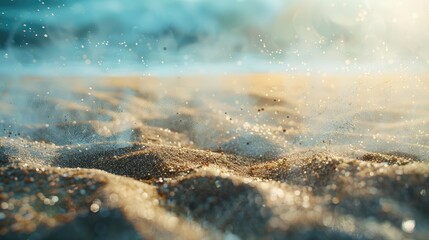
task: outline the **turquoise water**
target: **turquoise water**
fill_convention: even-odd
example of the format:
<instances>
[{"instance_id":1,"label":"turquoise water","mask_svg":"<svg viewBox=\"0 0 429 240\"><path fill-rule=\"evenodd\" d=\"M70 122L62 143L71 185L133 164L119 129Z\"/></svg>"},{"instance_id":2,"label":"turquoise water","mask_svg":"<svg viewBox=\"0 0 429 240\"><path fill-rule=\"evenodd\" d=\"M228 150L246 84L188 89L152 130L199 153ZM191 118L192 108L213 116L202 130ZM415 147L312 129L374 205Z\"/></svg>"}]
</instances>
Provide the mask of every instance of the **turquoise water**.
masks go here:
<instances>
[{"instance_id":1,"label":"turquoise water","mask_svg":"<svg viewBox=\"0 0 429 240\"><path fill-rule=\"evenodd\" d=\"M354 69L363 72L369 69L415 69L417 65L424 69L429 62L429 34L424 30L429 22L429 2L422 0L416 0L411 4L404 0L390 1L288 0L234 0L209 1L199 0L168 0L160 1L110 0L74 1L70 0L50 1L36 1L14 0L0 2L0 62L4 71L10 70L11 65L17 70L32 68L41 70L43 66L60 71L77 66L98 71L158 69L167 66L174 70L208 64L224 64L247 70L275 69L286 72L295 70L308 71L327 68L334 71Z\"/></svg>"}]
</instances>

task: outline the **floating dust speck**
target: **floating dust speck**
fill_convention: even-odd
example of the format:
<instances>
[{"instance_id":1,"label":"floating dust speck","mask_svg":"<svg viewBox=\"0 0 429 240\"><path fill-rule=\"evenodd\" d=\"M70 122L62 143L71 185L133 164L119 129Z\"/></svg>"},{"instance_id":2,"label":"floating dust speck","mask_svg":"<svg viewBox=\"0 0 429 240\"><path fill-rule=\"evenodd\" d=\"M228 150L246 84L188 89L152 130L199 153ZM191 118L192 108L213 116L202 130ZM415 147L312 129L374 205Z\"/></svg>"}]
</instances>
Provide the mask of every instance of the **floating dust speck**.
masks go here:
<instances>
[{"instance_id":1,"label":"floating dust speck","mask_svg":"<svg viewBox=\"0 0 429 240\"><path fill-rule=\"evenodd\" d=\"M410 233L414 232L416 223L414 219L407 219L402 222L402 230L405 232Z\"/></svg>"},{"instance_id":2,"label":"floating dust speck","mask_svg":"<svg viewBox=\"0 0 429 240\"><path fill-rule=\"evenodd\" d=\"M95 199L91 205L90 207L90 211L94 213L100 212L99 211L101 207L101 201L99 199Z\"/></svg>"},{"instance_id":3,"label":"floating dust speck","mask_svg":"<svg viewBox=\"0 0 429 240\"><path fill-rule=\"evenodd\" d=\"M46 197L43 201L44 204L47 205L51 205L51 200L47 198Z\"/></svg>"},{"instance_id":4,"label":"floating dust speck","mask_svg":"<svg viewBox=\"0 0 429 240\"><path fill-rule=\"evenodd\" d=\"M2 202L1 204L1 208L4 210L8 209L9 208L9 204L6 202Z\"/></svg>"},{"instance_id":5,"label":"floating dust speck","mask_svg":"<svg viewBox=\"0 0 429 240\"><path fill-rule=\"evenodd\" d=\"M91 212L96 213L99 211L100 207L98 204L94 203L92 203L90 207Z\"/></svg>"}]
</instances>

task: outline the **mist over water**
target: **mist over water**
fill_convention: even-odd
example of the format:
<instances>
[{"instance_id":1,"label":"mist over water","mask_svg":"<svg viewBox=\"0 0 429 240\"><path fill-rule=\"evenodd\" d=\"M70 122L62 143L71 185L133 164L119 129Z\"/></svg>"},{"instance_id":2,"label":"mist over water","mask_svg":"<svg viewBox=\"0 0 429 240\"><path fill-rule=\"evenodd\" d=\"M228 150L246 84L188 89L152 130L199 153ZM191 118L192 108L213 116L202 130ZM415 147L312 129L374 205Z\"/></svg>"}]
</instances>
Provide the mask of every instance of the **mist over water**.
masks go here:
<instances>
[{"instance_id":1,"label":"mist over water","mask_svg":"<svg viewBox=\"0 0 429 240\"><path fill-rule=\"evenodd\" d=\"M1 64L3 71L12 67L17 70L41 71L45 68L65 71L73 67L85 67L86 71L107 72L124 71L149 72L154 70L175 72L186 67L194 69L225 65L229 65L240 71L272 69L283 72L351 71L381 71L426 69L429 59L429 34L424 29L429 22L429 4L427 0L404 1L371 1L307 0L303 1L257 0L212 1L196 0L140 1L129 0L59 1L32 1L17 0L0 2L0 30Z\"/></svg>"},{"instance_id":2,"label":"mist over water","mask_svg":"<svg viewBox=\"0 0 429 240\"><path fill-rule=\"evenodd\" d=\"M57 143L89 143L103 140L103 136L112 135L110 141L133 141L135 127L140 127L142 123L186 133L188 140L198 147L212 150L233 151L256 156L261 153L275 157L296 148L307 147L348 146L382 152L395 150L427 157L427 118L425 98L428 88L429 34L425 29L429 22L429 1L423 0L371 1L303 0L260 0L211 1L195 0L136 1L132 0L52 1L33 1L15 0L0 2L0 71L4 76L0 85L0 108L5 109L0 118L5 133L26 132L35 139L42 135ZM230 85L227 75L237 73L271 73L284 74L283 78L275 81L267 75L253 80L242 81L232 90L224 87ZM119 86L115 89L98 80L90 79L94 76L141 76L133 87ZM55 76L46 81L34 82L20 76ZM149 86L147 76L168 76L174 79L159 79ZM196 81L181 81L181 76L199 76ZM244 145L253 141L259 143L260 148L253 154L255 147ZM135 104L143 99L149 97L151 106ZM277 99L284 99L284 109L277 109ZM71 123L80 125L72 128L62 126ZM68 140L57 138L65 132ZM116 133L106 131L116 125ZM112 100L103 99L104 94L111 96ZM67 76L80 76L78 81ZM384 79L382 74L396 77ZM162 112L165 116L151 118ZM266 113L260 112L263 107L268 109ZM187 113L180 116L178 109Z\"/></svg>"}]
</instances>

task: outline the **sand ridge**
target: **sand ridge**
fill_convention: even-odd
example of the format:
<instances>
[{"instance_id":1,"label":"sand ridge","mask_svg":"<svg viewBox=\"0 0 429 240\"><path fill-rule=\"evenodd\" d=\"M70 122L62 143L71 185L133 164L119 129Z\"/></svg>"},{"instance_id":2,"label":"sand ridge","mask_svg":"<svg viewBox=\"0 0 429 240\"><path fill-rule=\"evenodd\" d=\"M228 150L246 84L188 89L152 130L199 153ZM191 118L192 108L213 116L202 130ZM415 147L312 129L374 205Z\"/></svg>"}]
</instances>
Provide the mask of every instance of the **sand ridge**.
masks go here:
<instances>
[{"instance_id":1,"label":"sand ridge","mask_svg":"<svg viewBox=\"0 0 429 240\"><path fill-rule=\"evenodd\" d=\"M352 78L352 88L340 78L325 77L318 89L312 80L303 76L256 74L231 76L212 76L218 80L204 84L202 76L164 78L116 77L93 79L73 79L74 85L64 88L55 79L28 77L9 81L1 95L0 164L1 192L0 234L6 239L29 238L36 239L55 238L66 235L71 238L188 239L261 239L319 239L323 238L366 239L424 239L428 234L428 207L429 176L427 130L427 101L423 99L426 81L413 88L413 99L399 101L397 95L378 96L375 92L396 93L405 79L385 76L364 87L365 78ZM387 78L388 87L371 90L384 85Z\"/></svg>"}]
</instances>

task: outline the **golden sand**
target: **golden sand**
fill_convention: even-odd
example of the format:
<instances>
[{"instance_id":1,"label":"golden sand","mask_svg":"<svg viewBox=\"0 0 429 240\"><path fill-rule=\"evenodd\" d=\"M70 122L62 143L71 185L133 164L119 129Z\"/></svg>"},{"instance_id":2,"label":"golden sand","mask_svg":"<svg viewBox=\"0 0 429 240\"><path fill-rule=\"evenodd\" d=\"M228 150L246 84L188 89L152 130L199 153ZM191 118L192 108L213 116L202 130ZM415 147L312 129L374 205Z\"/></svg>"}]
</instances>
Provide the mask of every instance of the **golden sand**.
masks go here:
<instances>
[{"instance_id":1,"label":"golden sand","mask_svg":"<svg viewBox=\"0 0 429 240\"><path fill-rule=\"evenodd\" d=\"M47 238L98 239L225 239L318 239L322 238L424 239L429 235L429 136L429 102L426 97L429 85L428 77L422 76L412 81L406 76L327 76L313 77L292 75L254 74L180 77L128 77L70 78L57 82L55 78L29 77L5 81L0 92L1 129L0 150L0 234L3 239L43 239Z\"/></svg>"}]
</instances>

